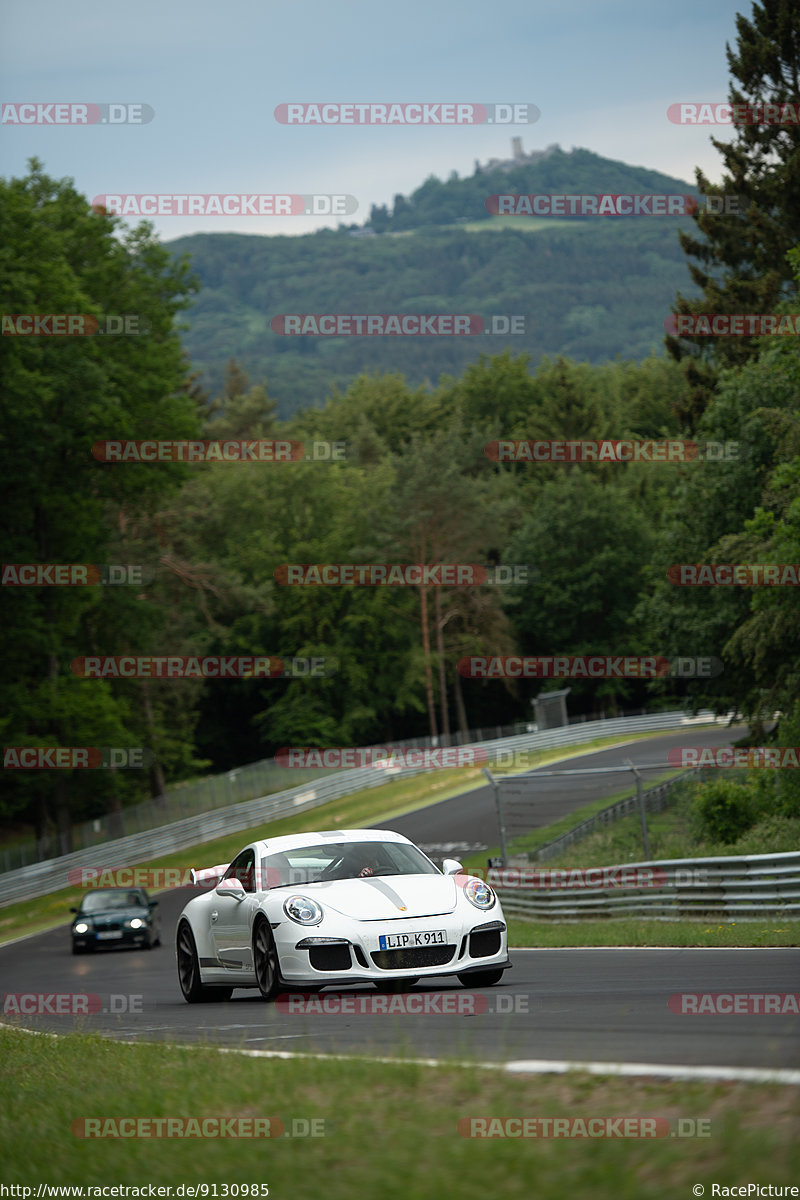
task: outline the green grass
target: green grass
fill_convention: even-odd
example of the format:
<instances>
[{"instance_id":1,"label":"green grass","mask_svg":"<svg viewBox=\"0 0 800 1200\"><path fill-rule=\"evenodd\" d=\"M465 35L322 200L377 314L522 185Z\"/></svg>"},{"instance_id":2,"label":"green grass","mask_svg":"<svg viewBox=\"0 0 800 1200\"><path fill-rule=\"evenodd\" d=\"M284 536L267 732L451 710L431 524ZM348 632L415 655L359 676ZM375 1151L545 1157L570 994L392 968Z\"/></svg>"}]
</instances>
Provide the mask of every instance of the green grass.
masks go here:
<instances>
[{"instance_id":1,"label":"green grass","mask_svg":"<svg viewBox=\"0 0 800 1200\"><path fill-rule=\"evenodd\" d=\"M791 818L774 814L764 819L730 843L711 842L695 835L692 813L693 798L696 784L677 784L675 803L660 813L647 813L648 838L651 860L769 854L794 851L800 846L800 818ZM637 813L591 833L541 865L545 867L589 867L620 864L644 860L640 818Z\"/></svg>"},{"instance_id":2,"label":"green grass","mask_svg":"<svg viewBox=\"0 0 800 1200\"><path fill-rule=\"evenodd\" d=\"M800 946L800 920L771 916L758 921L736 922L721 922L717 919L661 921L650 918L625 917L570 920L529 920L517 917L507 917L509 946L539 948L607 946L624 947L763 947Z\"/></svg>"},{"instance_id":3,"label":"green grass","mask_svg":"<svg viewBox=\"0 0 800 1200\"><path fill-rule=\"evenodd\" d=\"M120 1045L107 1038L75 1034L53 1039L0 1029L2 1123L0 1133L3 1184L159 1185L202 1184L229 1184L268 1185L271 1200L344 1200L376 1196L390 1200L438 1200L466 1194L501 1196L506 1200L561 1200L565 1197L634 1200L687 1200L694 1184L728 1183L796 1184L800 1176L797 1089L783 1085L683 1083L597 1077L577 1072L564 1076L512 1076L479 1068L317 1059L271 1060L222 1055L205 1048ZM478 1138L461 1135L458 1122L474 1118L579 1118L656 1117L705 1123L706 1137L612 1138ZM317 1120L317 1137L184 1139L80 1138L73 1133L73 1121L132 1118L277 1118L285 1128L307 1129L296 1122Z\"/></svg>"}]
</instances>

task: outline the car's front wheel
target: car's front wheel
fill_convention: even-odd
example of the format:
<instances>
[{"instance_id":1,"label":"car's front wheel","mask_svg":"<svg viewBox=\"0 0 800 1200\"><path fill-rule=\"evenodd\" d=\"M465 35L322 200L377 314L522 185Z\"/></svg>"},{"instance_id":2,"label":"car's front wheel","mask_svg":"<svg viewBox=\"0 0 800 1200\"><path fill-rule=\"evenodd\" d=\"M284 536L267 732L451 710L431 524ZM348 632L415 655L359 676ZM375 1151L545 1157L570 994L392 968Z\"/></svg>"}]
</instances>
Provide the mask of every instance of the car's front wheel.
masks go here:
<instances>
[{"instance_id":1,"label":"car's front wheel","mask_svg":"<svg viewBox=\"0 0 800 1200\"><path fill-rule=\"evenodd\" d=\"M278 956L274 938L268 921L262 917L256 923L253 934L253 959L257 983L262 996L265 1000L270 1001L274 999L279 989L280 977Z\"/></svg>"},{"instance_id":2,"label":"car's front wheel","mask_svg":"<svg viewBox=\"0 0 800 1200\"><path fill-rule=\"evenodd\" d=\"M501 980L503 975L503 969L488 971L459 974L458 977L460 983L464 986L486 987L493 986Z\"/></svg>"},{"instance_id":3,"label":"car's front wheel","mask_svg":"<svg viewBox=\"0 0 800 1200\"><path fill-rule=\"evenodd\" d=\"M230 1000L232 988L202 985L195 941L191 928L185 919L179 925L176 945L179 981L184 998L189 1003L197 1003L212 1000Z\"/></svg>"}]
</instances>

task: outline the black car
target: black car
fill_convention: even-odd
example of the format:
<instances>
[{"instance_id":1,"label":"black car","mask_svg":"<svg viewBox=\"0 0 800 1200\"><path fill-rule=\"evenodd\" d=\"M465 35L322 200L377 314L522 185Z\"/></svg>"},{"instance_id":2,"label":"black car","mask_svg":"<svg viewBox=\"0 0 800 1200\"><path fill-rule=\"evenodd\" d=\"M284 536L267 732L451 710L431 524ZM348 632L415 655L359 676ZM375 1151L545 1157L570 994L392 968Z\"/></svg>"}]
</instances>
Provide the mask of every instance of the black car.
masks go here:
<instances>
[{"instance_id":1,"label":"black car","mask_svg":"<svg viewBox=\"0 0 800 1200\"><path fill-rule=\"evenodd\" d=\"M161 943L161 918L157 900L150 900L146 891L140 888L122 889L93 889L85 895L79 908L71 908L71 912L76 914L72 923L72 950L75 954L105 946L142 945L149 949Z\"/></svg>"}]
</instances>

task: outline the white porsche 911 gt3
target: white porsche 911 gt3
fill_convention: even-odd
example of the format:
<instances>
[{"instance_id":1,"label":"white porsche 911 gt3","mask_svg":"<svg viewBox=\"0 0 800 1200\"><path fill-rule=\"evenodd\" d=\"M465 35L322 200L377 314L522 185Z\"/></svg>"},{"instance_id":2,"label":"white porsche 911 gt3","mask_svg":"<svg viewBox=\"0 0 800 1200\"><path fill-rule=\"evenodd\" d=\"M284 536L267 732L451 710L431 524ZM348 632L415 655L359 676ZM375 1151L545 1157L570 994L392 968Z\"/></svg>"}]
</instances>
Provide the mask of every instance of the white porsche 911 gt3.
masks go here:
<instances>
[{"instance_id":1,"label":"white porsche 911 gt3","mask_svg":"<svg viewBox=\"0 0 800 1200\"><path fill-rule=\"evenodd\" d=\"M272 1000L283 987L311 991L329 984L374 983L381 991L401 991L427 976L455 975L464 986L489 986L498 982L509 964L505 920L495 892L481 879L464 874L460 863L447 858L441 870L403 835L385 830L366 829L289 835L251 842L230 864L192 872L193 881L211 889L187 903L178 922L176 943L179 983L187 1002L229 998L233 988L259 988L264 999Z\"/></svg>"}]
</instances>

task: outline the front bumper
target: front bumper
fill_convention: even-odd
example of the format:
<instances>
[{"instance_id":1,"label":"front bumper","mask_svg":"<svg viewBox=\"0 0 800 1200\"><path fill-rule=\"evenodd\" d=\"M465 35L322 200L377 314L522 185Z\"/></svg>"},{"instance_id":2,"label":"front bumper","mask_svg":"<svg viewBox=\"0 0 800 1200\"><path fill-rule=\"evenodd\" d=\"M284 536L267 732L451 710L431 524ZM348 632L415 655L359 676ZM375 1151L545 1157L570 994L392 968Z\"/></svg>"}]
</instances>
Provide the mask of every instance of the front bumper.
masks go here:
<instances>
[{"instance_id":1,"label":"front bumper","mask_svg":"<svg viewBox=\"0 0 800 1200\"><path fill-rule=\"evenodd\" d=\"M428 928L436 924L447 925L445 944L381 951L378 942L380 934L397 932L389 922L360 922L357 929L348 930L349 936L338 936L312 928L288 945L279 938L280 973L284 982L293 986L369 982L378 982L393 979L451 976L509 968L506 925L503 919L454 922L451 916L447 921L440 917L418 919L403 923L403 933L421 923ZM283 925L280 929L288 942L289 930Z\"/></svg>"},{"instance_id":2,"label":"front bumper","mask_svg":"<svg viewBox=\"0 0 800 1200\"><path fill-rule=\"evenodd\" d=\"M72 942L75 947L83 949L94 949L111 948L122 945L130 947L146 943L151 935L151 930L146 926L145 928L136 930L124 929L120 931L88 931L87 933L79 934L72 933ZM99 936L104 932L119 932L120 936L109 938Z\"/></svg>"}]
</instances>

